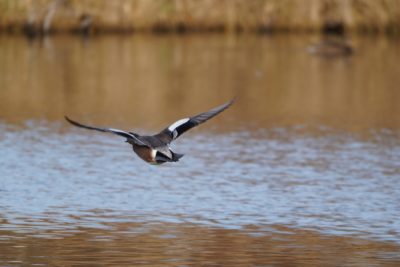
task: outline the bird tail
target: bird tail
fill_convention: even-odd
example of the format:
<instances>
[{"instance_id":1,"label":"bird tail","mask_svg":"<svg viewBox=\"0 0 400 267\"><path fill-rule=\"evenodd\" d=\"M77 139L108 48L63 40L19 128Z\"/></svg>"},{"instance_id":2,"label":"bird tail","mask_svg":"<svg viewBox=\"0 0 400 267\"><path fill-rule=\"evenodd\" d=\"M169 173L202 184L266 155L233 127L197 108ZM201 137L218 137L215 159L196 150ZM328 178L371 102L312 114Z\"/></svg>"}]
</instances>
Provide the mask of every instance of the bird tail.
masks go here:
<instances>
[{"instance_id":1,"label":"bird tail","mask_svg":"<svg viewBox=\"0 0 400 267\"><path fill-rule=\"evenodd\" d=\"M172 160L175 161L180 161L178 160L184 156L184 154L180 154L173 152L172 153Z\"/></svg>"}]
</instances>

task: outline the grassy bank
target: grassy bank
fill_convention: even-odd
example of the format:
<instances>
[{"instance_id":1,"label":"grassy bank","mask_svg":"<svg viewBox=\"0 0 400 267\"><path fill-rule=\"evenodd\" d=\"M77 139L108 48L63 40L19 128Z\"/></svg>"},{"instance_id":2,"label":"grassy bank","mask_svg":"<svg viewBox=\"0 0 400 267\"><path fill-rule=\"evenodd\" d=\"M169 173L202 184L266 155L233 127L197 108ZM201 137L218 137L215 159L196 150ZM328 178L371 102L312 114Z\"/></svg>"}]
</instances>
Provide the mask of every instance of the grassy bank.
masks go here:
<instances>
[{"instance_id":1,"label":"grassy bank","mask_svg":"<svg viewBox=\"0 0 400 267\"><path fill-rule=\"evenodd\" d=\"M4 32L16 32L29 31L36 32L89 31L93 32L110 31L318 31L323 30L344 31L366 31L400 33L400 0L200 0L63 0L0 0L0 30Z\"/></svg>"}]
</instances>

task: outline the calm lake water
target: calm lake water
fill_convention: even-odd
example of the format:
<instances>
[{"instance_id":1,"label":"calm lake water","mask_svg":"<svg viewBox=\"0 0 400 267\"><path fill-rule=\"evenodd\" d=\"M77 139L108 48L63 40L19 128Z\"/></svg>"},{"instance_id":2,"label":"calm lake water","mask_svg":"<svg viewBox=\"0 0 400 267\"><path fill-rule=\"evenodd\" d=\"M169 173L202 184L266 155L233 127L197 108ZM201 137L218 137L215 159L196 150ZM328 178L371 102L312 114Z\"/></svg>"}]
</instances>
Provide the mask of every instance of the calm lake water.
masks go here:
<instances>
[{"instance_id":1,"label":"calm lake water","mask_svg":"<svg viewBox=\"0 0 400 267\"><path fill-rule=\"evenodd\" d=\"M69 36L57 36L41 40L29 41L21 37L0 36L0 266L302 266L400 266L400 40L374 37L350 37L356 52L350 57L321 57L307 54L307 45L319 40L319 36L285 35L270 36L248 35L229 36L221 35L152 35L139 34L131 36L108 36L85 39ZM178 163L152 166L141 161L120 137L75 128L63 121L64 114L85 123L153 134L178 119L205 111L234 97L238 100L233 106L216 118L188 132L173 144L174 151L186 154Z\"/></svg>"}]
</instances>

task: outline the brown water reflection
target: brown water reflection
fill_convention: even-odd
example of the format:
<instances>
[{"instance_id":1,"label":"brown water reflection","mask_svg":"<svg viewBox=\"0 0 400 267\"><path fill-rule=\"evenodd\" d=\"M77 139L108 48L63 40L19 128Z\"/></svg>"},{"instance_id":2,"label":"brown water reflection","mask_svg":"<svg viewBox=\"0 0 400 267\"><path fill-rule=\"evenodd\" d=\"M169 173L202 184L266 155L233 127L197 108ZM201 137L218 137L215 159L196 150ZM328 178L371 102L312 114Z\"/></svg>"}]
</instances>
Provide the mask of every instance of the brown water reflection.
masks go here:
<instances>
[{"instance_id":1,"label":"brown water reflection","mask_svg":"<svg viewBox=\"0 0 400 267\"><path fill-rule=\"evenodd\" d=\"M91 228L81 227L71 231L50 231L30 235L18 234L8 231L1 231L0 250L0 265L5 266L36 265L57 266L125 266L139 265L152 266L288 266L398 266L400 262L399 246L389 243L372 241L348 237L322 235L312 231L292 229L277 225L269 226L267 231L256 226L248 226L241 230L233 230L201 226L192 224L171 224L154 222L152 223L109 223L103 228Z\"/></svg>"},{"instance_id":2,"label":"brown water reflection","mask_svg":"<svg viewBox=\"0 0 400 267\"><path fill-rule=\"evenodd\" d=\"M45 118L58 121L65 114L95 122L127 127L159 128L181 116L221 103L234 95L238 96L237 106L233 111L235 120L265 127L306 124L325 125L347 130L364 130L374 128L398 129L400 125L400 97L398 67L400 56L399 41L382 38L354 37L355 55L349 58L328 59L310 55L306 51L307 44L318 38L310 36L279 36L275 37L210 35L164 36L135 35L131 37L102 37L86 40L62 36L31 42L17 38L0 37L1 78L0 83L0 115L2 119L11 122Z\"/></svg>"}]
</instances>

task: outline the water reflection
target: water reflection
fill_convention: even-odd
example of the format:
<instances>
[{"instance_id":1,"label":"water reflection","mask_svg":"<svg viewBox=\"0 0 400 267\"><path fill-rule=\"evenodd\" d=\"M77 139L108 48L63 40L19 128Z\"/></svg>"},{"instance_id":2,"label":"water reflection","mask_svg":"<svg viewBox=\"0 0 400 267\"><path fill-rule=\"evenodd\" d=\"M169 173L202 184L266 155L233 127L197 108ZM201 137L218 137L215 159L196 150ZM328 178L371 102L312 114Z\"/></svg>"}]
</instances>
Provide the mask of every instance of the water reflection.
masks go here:
<instances>
[{"instance_id":1,"label":"water reflection","mask_svg":"<svg viewBox=\"0 0 400 267\"><path fill-rule=\"evenodd\" d=\"M247 121L264 127L305 124L323 124L347 130L365 130L371 128L383 128L398 129L400 125L399 91L397 87L400 81L397 69L400 52L398 41L378 38L353 38L357 53L350 58L326 59L309 55L305 49L314 37L288 36L269 37L249 36L228 37L224 36L199 36L195 35L159 37L140 35L129 37L105 37L89 40L88 44L77 38L59 37L29 44L23 39L0 37L1 74L0 85L0 114L2 118L13 123L35 118L60 119L65 113L77 118L85 118L94 122L126 127L159 128L180 116L222 103L234 95L238 96L235 118L241 123Z\"/></svg>"},{"instance_id":2,"label":"water reflection","mask_svg":"<svg viewBox=\"0 0 400 267\"><path fill-rule=\"evenodd\" d=\"M297 230L273 225L268 227L268 231L250 226L240 231L213 227L203 227L195 224L143 223L128 222L124 223L107 223L105 228L97 228L81 227L73 231L64 231L57 234L57 229L29 236L16 234L13 232L1 231L4 236L0 241L0 263L9 266L17 266L28 261L31 265L104 266L129 266L134 265L157 266L196 266L201 265L216 266L262 266L266 265L281 266L308 266L312 265L323 266L342 266L346 265L365 266L383 265L396 266L400 260L397 246L389 243L371 241L360 239L320 235L314 232L305 230Z\"/></svg>"},{"instance_id":3,"label":"water reflection","mask_svg":"<svg viewBox=\"0 0 400 267\"><path fill-rule=\"evenodd\" d=\"M242 265L307 266L380 265L395 266L399 264L400 225L398 221L400 194L398 179L400 171L400 128L397 62L400 48L394 40L361 38L355 40L357 52L350 58L326 59L310 56L305 50L312 37L292 36L264 37L256 36L174 36L160 37L137 35L128 38L107 37L83 41L62 36L29 44L24 39L0 37L0 143L0 265L42 264L55 265L170 265ZM225 114L192 131L174 144L175 150L186 154L180 163L157 167L146 165L118 137L72 128L62 120L65 113L84 122L142 132L155 132L184 115L191 115L224 102L236 94L239 100Z\"/></svg>"}]
</instances>

